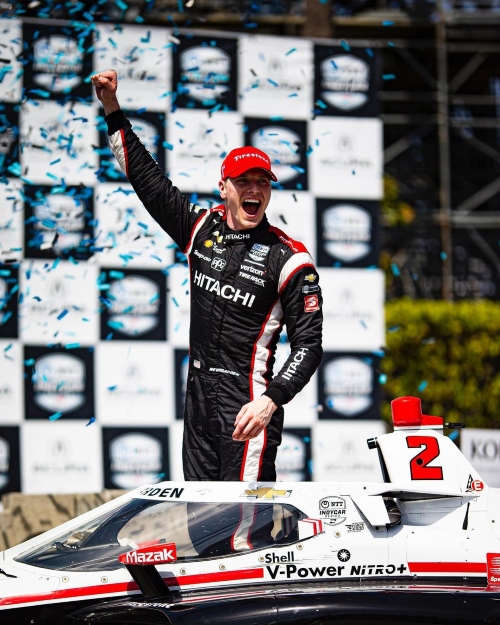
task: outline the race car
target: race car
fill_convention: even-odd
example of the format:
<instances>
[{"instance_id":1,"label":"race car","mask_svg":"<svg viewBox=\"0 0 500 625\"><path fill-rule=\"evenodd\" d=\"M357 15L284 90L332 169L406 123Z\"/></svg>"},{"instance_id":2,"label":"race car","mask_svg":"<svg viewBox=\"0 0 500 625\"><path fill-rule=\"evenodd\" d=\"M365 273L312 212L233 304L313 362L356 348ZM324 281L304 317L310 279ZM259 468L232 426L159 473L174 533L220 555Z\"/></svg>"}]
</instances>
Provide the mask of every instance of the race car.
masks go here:
<instances>
[{"instance_id":1,"label":"race car","mask_svg":"<svg viewBox=\"0 0 500 625\"><path fill-rule=\"evenodd\" d=\"M448 436L443 435L443 418L423 415L419 398L405 397L392 401L393 432L368 441L367 453L378 453L384 483L316 483L164 482L144 486L75 519L0 554L0 624L5 625L76 625L86 623L164 623L169 625L200 623L278 624L311 625L373 623L500 623L500 490L488 487Z\"/></svg>"}]
</instances>

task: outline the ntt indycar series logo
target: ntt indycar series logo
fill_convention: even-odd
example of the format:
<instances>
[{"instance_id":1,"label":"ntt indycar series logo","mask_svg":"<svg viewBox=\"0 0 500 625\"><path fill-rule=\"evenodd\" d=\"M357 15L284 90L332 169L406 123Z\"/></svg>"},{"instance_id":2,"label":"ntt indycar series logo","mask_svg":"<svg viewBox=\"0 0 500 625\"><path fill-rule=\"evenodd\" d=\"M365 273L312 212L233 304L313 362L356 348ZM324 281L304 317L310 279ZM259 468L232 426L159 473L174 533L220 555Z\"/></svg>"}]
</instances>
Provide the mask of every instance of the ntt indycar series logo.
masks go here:
<instances>
[{"instance_id":1,"label":"ntt indycar series logo","mask_svg":"<svg viewBox=\"0 0 500 625\"><path fill-rule=\"evenodd\" d=\"M123 334L130 336L140 336L149 332L156 328L159 324L160 293L158 283L139 275L134 275L117 280L110 285L109 296L113 303L108 312L112 323L112 327Z\"/></svg>"},{"instance_id":2,"label":"ntt indycar series logo","mask_svg":"<svg viewBox=\"0 0 500 625\"><path fill-rule=\"evenodd\" d=\"M324 521L326 523L330 525L337 525L343 523L346 519L346 504L345 499L337 496L329 496L320 500L319 505L319 515Z\"/></svg>"},{"instance_id":3,"label":"ntt indycar series logo","mask_svg":"<svg viewBox=\"0 0 500 625\"><path fill-rule=\"evenodd\" d=\"M9 482L10 456L10 445L8 441L3 438L0 438L0 490L6 487Z\"/></svg>"},{"instance_id":4,"label":"ntt indycar series logo","mask_svg":"<svg viewBox=\"0 0 500 625\"><path fill-rule=\"evenodd\" d=\"M125 553L119 556L119 561L127 565L154 565L174 562L177 560L176 547L175 543L167 543L169 544L164 544L145 547Z\"/></svg>"},{"instance_id":5,"label":"ntt indycar series logo","mask_svg":"<svg viewBox=\"0 0 500 625\"><path fill-rule=\"evenodd\" d=\"M231 65L230 56L223 50L217 47L195 46L183 51L180 55L180 64L182 87L190 97L200 102L218 100L222 98L229 88Z\"/></svg>"},{"instance_id":6,"label":"ntt indycar series logo","mask_svg":"<svg viewBox=\"0 0 500 625\"><path fill-rule=\"evenodd\" d=\"M59 93L77 87L82 81L81 73L83 66L84 51L80 49L77 40L69 37L58 35L52 35L36 40L33 47L33 62L34 82L53 92Z\"/></svg>"},{"instance_id":7,"label":"ntt indycar series logo","mask_svg":"<svg viewBox=\"0 0 500 625\"><path fill-rule=\"evenodd\" d=\"M363 413L370 408L373 402L373 370L371 366L359 358L347 357L340 357L332 360L324 366L323 375L324 393L328 408L343 416L350 417Z\"/></svg>"},{"instance_id":8,"label":"ntt indycar series logo","mask_svg":"<svg viewBox=\"0 0 500 625\"><path fill-rule=\"evenodd\" d=\"M324 211L322 216L323 236L323 245L326 252L332 257L345 262L354 262L363 258L371 251L372 223L371 215L362 207L350 204L340 204L331 206Z\"/></svg>"},{"instance_id":9,"label":"ntt indycar series logo","mask_svg":"<svg viewBox=\"0 0 500 625\"><path fill-rule=\"evenodd\" d=\"M33 227L41 237L41 249L44 249L44 245L52 244L55 231L59 235L56 242L51 246L54 253L59 254L64 250L76 247L80 244L84 235L85 221L85 204L81 199L68 195L46 195L42 204L34 204L34 214L36 220Z\"/></svg>"},{"instance_id":10,"label":"ntt indycar series logo","mask_svg":"<svg viewBox=\"0 0 500 625\"><path fill-rule=\"evenodd\" d=\"M67 354L48 354L37 359L35 363L35 377L33 385L34 401L39 407L50 412L60 412L64 413L76 410L82 406L86 400L85 390L86 384L86 365L79 357Z\"/></svg>"},{"instance_id":11,"label":"ntt indycar series logo","mask_svg":"<svg viewBox=\"0 0 500 625\"><path fill-rule=\"evenodd\" d=\"M322 61L320 68L321 76L322 99L334 108L346 111L358 109L367 103L370 83L370 67L365 61L352 55L337 55L329 57Z\"/></svg>"},{"instance_id":12,"label":"ntt indycar series logo","mask_svg":"<svg viewBox=\"0 0 500 625\"><path fill-rule=\"evenodd\" d=\"M282 126L267 126L259 129L252 133L251 138L252 145L267 153L271 159L272 170L281 183L290 182L299 176L303 171L299 166L301 157L299 151L299 147L303 142L300 136L290 129Z\"/></svg>"}]
</instances>

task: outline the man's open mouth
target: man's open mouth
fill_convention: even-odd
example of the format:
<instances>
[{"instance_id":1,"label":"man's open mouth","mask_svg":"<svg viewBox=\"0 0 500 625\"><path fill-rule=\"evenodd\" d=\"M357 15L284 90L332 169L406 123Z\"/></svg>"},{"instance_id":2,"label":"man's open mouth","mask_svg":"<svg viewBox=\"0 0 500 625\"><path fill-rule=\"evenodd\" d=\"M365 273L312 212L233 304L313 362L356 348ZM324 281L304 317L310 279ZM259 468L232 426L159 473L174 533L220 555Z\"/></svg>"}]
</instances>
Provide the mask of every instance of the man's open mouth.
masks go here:
<instances>
[{"instance_id":1,"label":"man's open mouth","mask_svg":"<svg viewBox=\"0 0 500 625\"><path fill-rule=\"evenodd\" d=\"M248 199L243 201L242 206L246 214L250 216L255 216L257 213L260 207L261 203L261 201L257 199Z\"/></svg>"}]
</instances>

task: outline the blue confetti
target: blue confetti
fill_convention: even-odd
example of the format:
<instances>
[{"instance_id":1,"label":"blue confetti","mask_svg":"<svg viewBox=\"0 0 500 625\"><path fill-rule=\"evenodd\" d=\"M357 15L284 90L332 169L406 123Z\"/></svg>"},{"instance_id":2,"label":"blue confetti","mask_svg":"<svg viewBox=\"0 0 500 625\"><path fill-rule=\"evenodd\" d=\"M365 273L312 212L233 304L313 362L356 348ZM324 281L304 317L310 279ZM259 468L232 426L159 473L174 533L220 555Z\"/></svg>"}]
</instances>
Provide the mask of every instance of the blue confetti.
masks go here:
<instances>
[{"instance_id":1,"label":"blue confetti","mask_svg":"<svg viewBox=\"0 0 500 625\"><path fill-rule=\"evenodd\" d=\"M86 427L87 427L95 422L96 420L94 416L92 416L89 420L87 424L86 423Z\"/></svg>"},{"instance_id":2,"label":"blue confetti","mask_svg":"<svg viewBox=\"0 0 500 625\"><path fill-rule=\"evenodd\" d=\"M428 383L425 380L421 382L418 387L418 392L423 392L426 388Z\"/></svg>"},{"instance_id":3,"label":"blue confetti","mask_svg":"<svg viewBox=\"0 0 500 625\"><path fill-rule=\"evenodd\" d=\"M380 374L378 379L380 384L384 385L386 383L387 379L387 375L385 374Z\"/></svg>"},{"instance_id":4,"label":"blue confetti","mask_svg":"<svg viewBox=\"0 0 500 625\"><path fill-rule=\"evenodd\" d=\"M400 270L398 266L394 263L392 263L391 266L391 270L394 276L400 276Z\"/></svg>"},{"instance_id":5,"label":"blue confetti","mask_svg":"<svg viewBox=\"0 0 500 625\"><path fill-rule=\"evenodd\" d=\"M123 322L109 320L107 323L108 326L116 330L120 330L124 326Z\"/></svg>"},{"instance_id":6,"label":"blue confetti","mask_svg":"<svg viewBox=\"0 0 500 625\"><path fill-rule=\"evenodd\" d=\"M54 413L48 417L49 421L55 421L62 417L63 415L63 413L59 411L55 413Z\"/></svg>"},{"instance_id":7,"label":"blue confetti","mask_svg":"<svg viewBox=\"0 0 500 625\"><path fill-rule=\"evenodd\" d=\"M65 309L57 316L57 320L61 320L67 315L69 311L66 309Z\"/></svg>"}]
</instances>

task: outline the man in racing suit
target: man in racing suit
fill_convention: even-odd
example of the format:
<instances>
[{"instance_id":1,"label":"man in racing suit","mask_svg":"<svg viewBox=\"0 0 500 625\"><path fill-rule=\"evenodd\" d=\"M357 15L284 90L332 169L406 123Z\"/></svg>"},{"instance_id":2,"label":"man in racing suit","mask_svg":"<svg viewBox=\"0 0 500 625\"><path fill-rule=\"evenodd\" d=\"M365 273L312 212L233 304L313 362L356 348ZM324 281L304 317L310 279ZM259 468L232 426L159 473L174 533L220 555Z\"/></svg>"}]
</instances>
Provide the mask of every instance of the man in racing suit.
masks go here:
<instances>
[{"instance_id":1,"label":"man in racing suit","mask_svg":"<svg viewBox=\"0 0 500 625\"><path fill-rule=\"evenodd\" d=\"M249 480L276 481L275 458L282 434L284 412L282 406L291 400L308 382L321 361L322 303L317 271L306 248L269 224L265 216L271 193L271 180L276 181L268 155L251 146L231 151L222 164L219 188L224 204L209 210L190 203L163 173L134 133L116 98L116 72L108 70L92 77L97 96L104 106L111 147L122 169L142 202L151 215L179 246L189 260L190 272L191 313L189 366L184 417L183 467L186 480ZM280 372L273 378L274 355L282 326L286 325L291 353Z\"/></svg>"}]
</instances>

